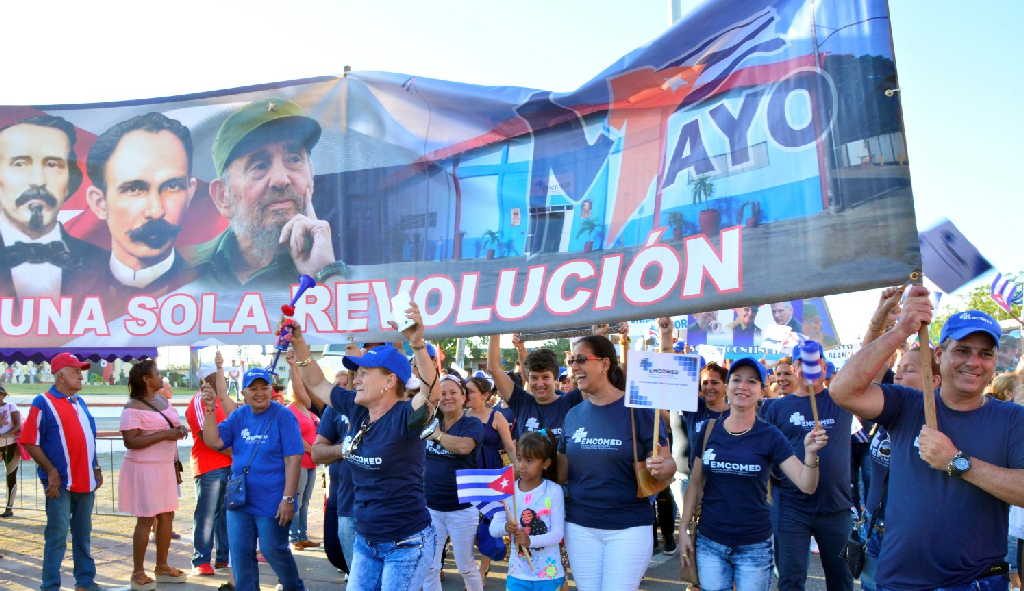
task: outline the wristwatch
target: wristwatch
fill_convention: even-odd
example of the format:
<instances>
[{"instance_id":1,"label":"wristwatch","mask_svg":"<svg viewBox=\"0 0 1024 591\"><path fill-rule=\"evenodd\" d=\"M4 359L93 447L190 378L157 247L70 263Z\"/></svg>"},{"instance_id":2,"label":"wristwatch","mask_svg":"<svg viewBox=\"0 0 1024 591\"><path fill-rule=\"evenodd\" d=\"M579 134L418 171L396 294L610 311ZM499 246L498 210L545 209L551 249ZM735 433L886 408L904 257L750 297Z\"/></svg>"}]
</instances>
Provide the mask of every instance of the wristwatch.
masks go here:
<instances>
[{"instance_id":1,"label":"wristwatch","mask_svg":"<svg viewBox=\"0 0 1024 591\"><path fill-rule=\"evenodd\" d=\"M293 496L283 496L282 498L282 502L293 503L295 502L295 497Z\"/></svg>"},{"instance_id":2,"label":"wristwatch","mask_svg":"<svg viewBox=\"0 0 1024 591\"><path fill-rule=\"evenodd\" d=\"M960 478L971 469L972 465L970 458L965 455L962 451L957 451L946 467L947 476Z\"/></svg>"}]
</instances>

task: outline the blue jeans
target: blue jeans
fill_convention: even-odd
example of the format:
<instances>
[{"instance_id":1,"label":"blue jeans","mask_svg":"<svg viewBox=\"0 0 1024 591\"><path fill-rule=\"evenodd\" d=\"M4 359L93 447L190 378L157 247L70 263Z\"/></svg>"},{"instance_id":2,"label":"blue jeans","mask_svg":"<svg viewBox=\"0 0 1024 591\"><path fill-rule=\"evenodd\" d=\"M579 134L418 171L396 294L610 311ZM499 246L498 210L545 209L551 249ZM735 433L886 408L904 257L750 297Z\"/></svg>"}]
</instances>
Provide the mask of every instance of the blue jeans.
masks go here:
<instances>
[{"instance_id":1,"label":"blue jeans","mask_svg":"<svg viewBox=\"0 0 1024 591\"><path fill-rule=\"evenodd\" d=\"M870 512L865 512L863 521L860 527L861 538L866 540L865 556L865 560L862 572L860 576L861 586L864 591L876 591L876 587L875 576L877 571L878 561L883 533L880 530L880 524L876 523L870 533L867 529L867 524L870 523L872 516Z\"/></svg>"},{"instance_id":2,"label":"blue jeans","mask_svg":"<svg viewBox=\"0 0 1024 591\"><path fill-rule=\"evenodd\" d=\"M296 496L298 503L298 507L290 525L289 536L290 542L307 541L308 537L307 529L309 504L316 482L315 473L316 475L316 467L308 469L300 469Z\"/></svg>"},{"instance_id":3,"label":"blue jeans","mask_svg":"<svg viewBox=\"0 0 1024 591\"><path fill-rule=\"evenodd\" d=\"M772 539L748 545L729 546L718 543L698 533L696 541L696 554L701 591L730 591L735 587L736 591L768 591L772 581Z\"/></svg>"},{"instance_id":4,"label":"blue jeans","mask_svg":"<svg viewBox=\"0 0 1024 591\"><path fill-rule=\"evenodd\" d=\"M68 532L70 528L72 543L73 571L76 587L94 588L96 572L95 563L91 555L91 532L92 524L91 515L94 503L94 493L72 493L61 487L58 498L46 498L46 512L47 520L44 532L44 546L42 572L40 589L44 591L59 590L61 583L61 566L66 551Z\"/></svg>"},{"instance_id":5,"label":"blue jeans","mask_svg":"<svg viewBox=\"0 0 1024 591\"><path fill-rule=\"evenodd\" d=\"M235 586L238 591L259 591L259 575L256 557L256 546L258 537L260 550L274 571L284 591L304 591L305 587L299 577L296 564L289 548L287 533L287 528L278 524L276 518L252 515L243 511L228 509L227 514L227 525L230 544L230 554L232 570L235 580Z\"/></svg>"},{"instance_id":6,"label":"blue jeans","mask_svg":"<svg viewBox=\"0 0 1024 591\"><path fill-rule=\"evenodd\" d=\"M215 542L217 551L216 562L227 563L229 556L229 546L227 529L225 499L226 484L230 474L230 467L225 467L207 472L195 478L196 496L196 505L194 513L194 531L192 565L210 564Z\"/></svg>"},{"instance_id":7,"label":"blue jeans","mask_svg":"<svg viewBox=\"0 0 1024 591\"><path fill-rule=\"evenodd\" d=\"M776 556L779 573L778 591L804 591L808 567L810 537L814 535L819 547L821 561L826 581L827 591L853 591L853 581L846 562L842 555L852 527L851 512L847 509L831 513L809 513L795 507L788 501L783 501L776 493L771 512L772 524L776 547Z\"/></svg>"},{"instance_id":8,"label":"blue jeans","mask_svg":"<svg viewBox=\"0 0 1024 591\"><path fill-rule=\"evenodd\" d=\"M351 565L354 558L354 543L356 535L354 517L350 516L342 516L338 515L338 535L343 555L347 564L351 571Z\"/></svg>"},{"instance_id":9,"label":"blue jeans","mask_svg":"<svg viewBox=\"0 0 1024 591\"><path fill-rule=\"evenodd\" d=\"M1000 574L981 578L966 584L950 587L936 588L929 591L1007 591L1009 587L1009 582L1006 574ZM895 591L894 589L882 587L878 587L878 591Z\"/></svg>"},{"instance_id":10,"label":"blue jeans","mask_svg":"<svg viewBox=\"0 0 1024 591\"><path fill-rule=\"evenodd\" d=\"M357 533L355 537L353 562L350 566L350 574L346 589L350 591L412 591L420 589L430 563L435 553L435 533L431 525L418 532L399 541L377 542L367 541L363 536Z\"/></svg>"}]
</instances>

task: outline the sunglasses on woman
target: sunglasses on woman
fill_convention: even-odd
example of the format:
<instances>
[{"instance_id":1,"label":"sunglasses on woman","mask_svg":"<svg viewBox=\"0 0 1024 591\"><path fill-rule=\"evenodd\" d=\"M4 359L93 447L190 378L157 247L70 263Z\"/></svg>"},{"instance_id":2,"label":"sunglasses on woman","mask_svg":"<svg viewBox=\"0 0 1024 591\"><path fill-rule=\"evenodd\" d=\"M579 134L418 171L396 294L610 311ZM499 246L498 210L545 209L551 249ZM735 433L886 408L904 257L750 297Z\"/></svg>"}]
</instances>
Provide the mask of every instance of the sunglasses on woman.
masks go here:
<instances>
[{"instance_id":1,"label":"sunglasses on woman","mask_svg":"<svg viewBox=\"0 0 1024 591\"><path fill-rule=\"evenodd\" d=\"M347 457L356 451L363 438L374 423L369 421L369 420L365 418L359 429L351 439L346 438L342 445L342 453L343 457Z\"/></svg>"},{"instance_id":2,"label":"sunglasses on woman","mask_svg":"<svg viewBox=\"0 0 1024 591\"><path fill-rule=\"evenodd\" d=\"M582 354L578 354L574 356L567 357L566 361L567 365L581 365L585 363L589 360L598 360L602 358L594 356L587 356Z\"/></svg>"}]
</instances>

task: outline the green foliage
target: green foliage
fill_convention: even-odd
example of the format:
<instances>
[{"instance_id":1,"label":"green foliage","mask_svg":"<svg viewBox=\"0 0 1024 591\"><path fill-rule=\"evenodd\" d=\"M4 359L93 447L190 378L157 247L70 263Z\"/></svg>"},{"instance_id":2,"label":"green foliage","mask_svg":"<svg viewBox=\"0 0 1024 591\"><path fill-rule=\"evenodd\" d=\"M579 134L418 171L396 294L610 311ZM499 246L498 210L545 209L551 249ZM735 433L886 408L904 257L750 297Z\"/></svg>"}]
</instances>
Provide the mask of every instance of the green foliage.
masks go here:
<instances>
[{"instance_id":1,"label":"green foliage","mask_svg":"<svg viewBox=\"0 0 1024 591\"><path fill-rule=\"evenodd\" d=\"M708 175L700 175L688 181L692 188L692 204L703 203L712 198L715 192L715 187Z\"/></svg>"},{"instance_id":2,"label":"green foliage","mask_svg":"<svg viewBox=\"0 0 1024 591\"><path fill-rule=\"evenodd\" d=\"M497 230L488 230L483 234L481 242L485 248L491 247L496 249L499 247L501 240L501 236Z\"/></svg>"},{"instance_id":3,"label":"green foliage","mask_svg":"<svg viewBox=\"0 0 1024 591\"><path fill-rule=\"evenodd\" d=\"M592 237L596 235L603 227L603 225L590 218L582 220L576 236L577 239L585 235Z\"/></svg>"},{"instance_id":4,"label":"green foliage","mask_svg":"<svg viewBox=\"0 0 1024 591\"><path fill-rule=\"evenodd\" d=\"M1009 314L994 302L990 295L991 286L989 282L984 282L976 286L964 295L958 296L955 304L947 305L945 299L939 304L943 305L941 313L935 315L929 329L929 333L933 344L937 344L941 329L946 319L954 313L970 309L977 309L990 315L998 321L1022 318L1022 305L1012 306L1012 314ZM1008 276L1019 283L1024 277L1024 272L1009 273Z\"/></svg>"}]
</instances>

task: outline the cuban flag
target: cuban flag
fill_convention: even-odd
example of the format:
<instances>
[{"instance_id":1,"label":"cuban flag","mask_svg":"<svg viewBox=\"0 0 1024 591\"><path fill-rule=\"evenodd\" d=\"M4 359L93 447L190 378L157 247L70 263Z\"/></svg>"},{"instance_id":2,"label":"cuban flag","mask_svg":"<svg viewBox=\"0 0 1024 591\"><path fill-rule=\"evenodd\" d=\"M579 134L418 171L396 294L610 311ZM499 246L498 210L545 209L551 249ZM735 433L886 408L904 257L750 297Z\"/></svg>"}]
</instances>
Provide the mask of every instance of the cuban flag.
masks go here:
<instances>
[{"instance_id":1,"label":"cuban flag","mask_svg":"<svg viewBox=\"0 0 1024 591\"><path fill-rule=\"evenodd\" d=\"M511 466L501 468L487 469L465 469L456 471L457 494L460 502L482 504L500 501L514 494L514 472Z\"/></svg>"},{"instance_id":2,"label":"cuban flag","mask_svg":"<svg viewBox=\"0 0 1024 591\"><path fill-rule=\"evenodd\" d=\"M1023 292L1020 284L1016 283L1010 278L998 273L991 285L990 297L1007 313L1012 313L1012 306L1021 303Z\"/></svg>"}]
</instances>

